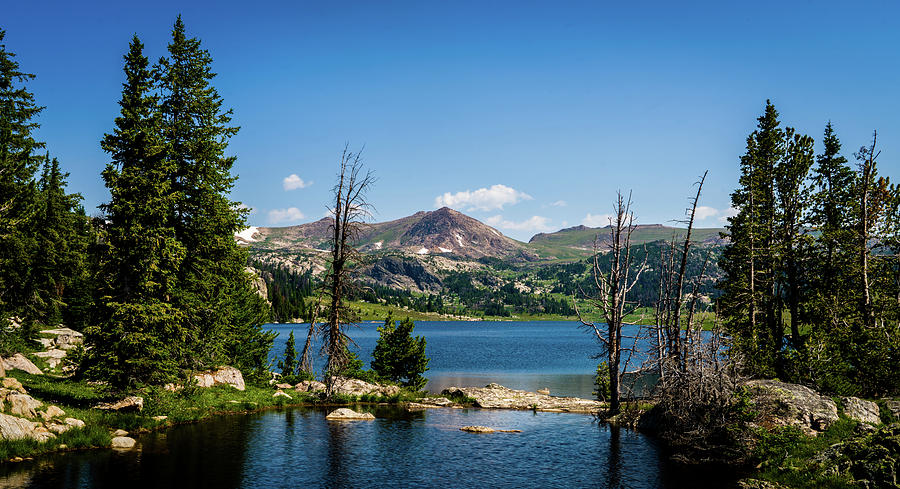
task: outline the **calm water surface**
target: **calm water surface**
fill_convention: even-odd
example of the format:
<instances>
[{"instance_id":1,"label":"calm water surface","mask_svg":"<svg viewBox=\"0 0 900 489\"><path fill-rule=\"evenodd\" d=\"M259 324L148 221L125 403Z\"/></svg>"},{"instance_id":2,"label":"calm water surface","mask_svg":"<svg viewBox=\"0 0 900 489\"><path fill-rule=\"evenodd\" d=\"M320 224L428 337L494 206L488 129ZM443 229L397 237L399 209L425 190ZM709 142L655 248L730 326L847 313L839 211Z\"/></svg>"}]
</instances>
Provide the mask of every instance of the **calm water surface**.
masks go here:
<instances>
[{"instance_id":1,"label":"calm water surface","mask_svg":"<svg viewBox=\"0 0 900 489\"><path fill-rule=\"evenodd\" d=\"M473 409L436 409L415 413L388 406L360 406L356 409L373 412L378 419L364 422L326 422L326 409L294 408L247 415L225 416L140 437L138 448L132 451L93 450L46 457L26 463L0 465L0 488L145 488L394 487L527 488L536 487L659 488L733 488L734 474L707 468L680 468L671 464L655 440L640 434L603 425L586 415ZM427 355L431 358L428 389L436 392L449 385L482 385L493 382L529 391L548 386L554 394L590 397L598 347L594 339L570 322L416 322L416 333L427 338ZM361 358L368 364L378 334L373 323L349 330ZM305 338L305 325L268 325L279 333L272 355L281 354L289 331L293 328L300 348ZM502 429L519 429L521 433L470 434L458 430L465 425L482 425Z\"/></svg>"},{"instance_id":2,"label":"calm water surface","mask_svg":"<svg viewBox=\"0 0 900 489\"><path fill-rule=\"evenodd\" d=\"M552 394L591 398L594 375L599 360L591 358L600 351L596 340L572 322L478 322L416 321L414 334L426 338L426 354L430 358L427 390L438 392L449 386L484 386L492 381L511 388L534 391L541 388L549 388ZM384 323L367 323L347 329L355 344L350 346L368 366L379 335L376 328ZM290 330L294 331L298 352L302 349L308 325L290 324L271 324L266 327L279 333L272 351L274 357L282 354Z\"/></svg>"},{"instance_id":3,"label":"calm water surface","mask_svg":"<svg viewBox=\"0 0 900 489\"><path fill-rule=\"evenodd\" d=\"M730 488L731 476L704 469L685 470L670 465L652 438L598 424L586 415L513 411L435 409L420 413L406 413L396 407L359 407L378 416L374 422L326 422L326 410L298 408L247 415L233 415L140 437L137 451L95 450L56 456L13 466L0 466L0 487L71 488L141 488L158 487L235 488L325 487L334 488L375 487L455 487L462 488L585 487L608 488ZM518 433L472 434L459 431L459 427L473 424L523 431Z\"/></svg>"}]
</instances>

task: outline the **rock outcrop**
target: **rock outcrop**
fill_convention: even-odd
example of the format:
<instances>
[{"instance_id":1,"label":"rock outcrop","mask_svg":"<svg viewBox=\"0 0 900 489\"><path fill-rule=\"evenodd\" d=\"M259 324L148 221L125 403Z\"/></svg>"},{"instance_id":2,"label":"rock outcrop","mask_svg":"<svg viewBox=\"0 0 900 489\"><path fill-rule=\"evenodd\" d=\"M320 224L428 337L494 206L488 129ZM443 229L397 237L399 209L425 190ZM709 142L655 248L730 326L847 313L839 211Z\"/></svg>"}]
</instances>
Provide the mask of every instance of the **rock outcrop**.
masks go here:
<instances>
[{"instance_id":1,"label":"rock outcrop","mask_svg":"<svg viewBox=\"0 0 900 489\"><path fill-rule=\"evenodd\" d=\"M775 380L753 380L745 384L753 396L757 409L762 415L763 419L777 425L796 426L808 434L814 435L825 430L838 420L838 414L837 405L829 398L819 394L807 387L801 385L787 383Z\"/></svg>"},{"instance_id":2,"label":"rock outcrop","mask_svg":"<svg viewBox=\"0 0 900 489\"><path fill-rule=\"evenodd\" d=\"M0 413L0 440L32 439L41 442L45 442L70 429L84 427L84 422L74 418L67 418L63 421L57 420L66 414L62 409L52 405L46 407L43 411L38 411L44 404L28 395L23 386L15 378L2 378L0 382L0 410L6 408L7 414Z\"/></svg>"},{"instance_id":3,"label":"rock outcrop","mask_svg":"<svg viewBox=\"0 0 900 489\"><path fill-rule=\"evenodd\" d=\"M16 369L24 371L27 373L35 375L43 375L42 371L23 355L21 353L17 353L11 357L2 359L2 361L6 370L12 370Z\"/></svg>"},{"instance_id":4,"label":"rock outcrop","mask_svg":"<svg viewBox=\"0 0 900 489\"><path fill-rule=\"evenodd\" d=\"M128 412L142 412L144 400L142 397L134 396L130 396L121 400L110 403L101 403L95 406L94 409L115 411Z\"/></svg>"},{"instance_id":5,"label":"rock outcrop","mask_svg":"<svg viewBox=\"0 0 900 489\"><path fill-rule=\"evenodd\" d=\"M229 385L241 391L245 391L245 384L241 371L235 368L228 366L220 366L214 370L198 373L193 376L198 387L211 387L217 385Z\"/></svg>"},{"instance_id":6,"label":"rock outcrop","mask_svg":"<svg viewBox=\"0 0 900 489\"><path fill-rule=\"evenodd\" d=\"M842 405L845 415L851 419L855 420L862 423L867 423L876 425L881 423L880 414L880 410L875 402L863 400L856 397L842 397Z\"/></svg>"},{"instance_id":7,"label":"rock outcrop","mask_svg":"<svg viewBox=\"0 0 900 489\"><path fill-rule=\"evenodd\" d=\"M334 411L333 411L326 416L326 419L331 420L374 420L375 416L370 413L359 413L347 408L340 408Z\"/></svg>"},{"instance_id":8,"label":"rock outcrop","mask_svg":"<svg viewBox=\"0 0 900 489\"><path fill-rule=\"evenodd\" d=\"M303 381L297 384L293 389L299 392L312 392L323 391L327 388L324 383L316 381L310 381L306 380L308 381Z\"/></svg>"},{"instance_id":9,"label":"rock outcrop","mask_svg":"<svg viewBox=\"0 0 900 489\"><path fill-rule=\"evenodd\" d=\"M363 395L373 395L392 396L397 394L400 390L399 386L374 384L357 379L353 379L342 377L335 377L333 389L335 393L346 395L360 396Z\"/></svg>"},{"instance_id":10,"label":"rock outcrop","mask_svg":"<svg viewBox=\"0 0 900 489\"><path fill-rule=\"evenodd\" d=\"M74 348L78 345L83 343L84 335L81 333L72 329L63 327L49 330L42 330L41 333L55 336L49 344L44 346L48 348L54 347L58 349L67 350Z\"/></svg>"},{"instance_id":11,"label":"rock outcrop","mask_svg":"<svg viewBox=\"0 0 900 489\"><path fill-rule=\"evenodd\" d=\"M67 353L66 350L58 349L52 349L47 351L39 352L34 353L34 355L45 360L51 369L55 369L62 361L66 357Z\"/></svg>"},{"instance_id":12,"label":"rock outcrop","mask_svg":"<svg viewBox=\"0 0 900 489\"><path fill-rule=\"evenodd\" d=\"M560 412L595 413L606 407L604 403L594 400L569 397L558 397L526 391L510 389L492 382L483 388L465 387L451 387L441 392L448 397L465 396L475 399L474 404L479 407L486 408L517 409L533 409L541 411Z\"/></svg>"}]
</instances>

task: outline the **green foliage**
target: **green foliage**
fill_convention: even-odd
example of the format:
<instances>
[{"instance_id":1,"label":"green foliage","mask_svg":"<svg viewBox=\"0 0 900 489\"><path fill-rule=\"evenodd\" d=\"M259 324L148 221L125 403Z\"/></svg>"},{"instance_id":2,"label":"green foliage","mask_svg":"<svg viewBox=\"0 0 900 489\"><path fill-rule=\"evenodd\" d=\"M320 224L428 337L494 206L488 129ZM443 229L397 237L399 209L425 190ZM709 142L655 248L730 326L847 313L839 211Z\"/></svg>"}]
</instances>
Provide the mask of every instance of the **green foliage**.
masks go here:
<instances>
[{"instance_id":1,"label":"green foliage","mask_svg":"<svg viewBox=\"0 0 900 489\"><path fill-rule=\"evenodd\" d=\"M604 402L610 399L610 372L609 367L606 361L604 361L598 364L594 381L594 385L596 389L593 393L597 399Z\"/></svg>"},{"instance_id":2,"label":"green foliage","mask_svg":"<svg viewBox=\"0 0 900 489\"><path fill-rule=\"evenodd\" d=\"M356 379L371 383L380 383L386 380L373 370L368 370L364 368L364 363L355 352L351 351L345 347L345 355L346 361L342 368L335 375L349 378Z\"/></svg>"},{"instance_id":3,"label":"green foliage","mask_svg":"<svg viewBox=\"0 0 900 489\"><path fill-rule=\"evenodd\" d=\"M291 330L289 337L286 343L283 359L278 362L278 368L281 370L282 378L295 376L297 372L297 353L295 347L295 339L293 330Z\"/></svg>"},{"instance_id":4,"label":"green foliage","mask_svg":"<svg viewBox=\"0 0 900 489\"><path fill-rule=\"evenodd\" d=\"M85 331L89 347L80 372L91 378L107 380L120 387L164 383L175 379L182 370L196 370L227 363L240 369L249 380L265 377L268 367L267 355L275 335L260 328L269 318L268 304L251 289L249 274L245 273L246 253L235 244L232 234L245 226L245 212L227 197L236 179L230 173L235 158L224 155L228 140L238 129L229 126L230 112L221 110L222 101L212 85L211 58L196 39L187 37L179 16L173 30L168 56L151 69L139 39L135 36L125 57L125 79L115 131L104 136L101 147L113 157L103 174L112 199L102 207L107 213L106 237L108 248L100 265L102 280L98 323Z\"/></svg>"},{"instance_id":5,"label":"green foliage","mask_svg":"<svg viewBox=\"0 0 900 489\"><path fill-rule=\"evenodd\" d=\"M413 337L414 322L407 318L396 325L390 312L383 326L378 329L380 335L373 353L372 369L381 377L385 378L416 390L422 389L428 381L421 375L428 370L427 364L429 360L425 354L426 341L424 337Z\"/></svg>"},{"instance_id":6,"label":"green foliage","mask_svg":"<svg viewBox=\"0 0 900 489\"><path fill-rule=\"evenodd\" d=\"M812 139L781 128L775 108L768 102L764 115L758 119L758 128L747 139L747 153L742 157L739 187L732 195L732 206L740 211L729 222L730 241L719 263L725 275L719 284L723 292L718 305L735 350L753 375L778 377L817 385L820 389L843 395L878 396L900 392L894 368L900 358L900 332L888 326L900 320L900 279L900 202L900 188L877 176L875 140L857 153L858 169L854 172L840 154L841 145L830 122L825 128L823 153L816 157L813 169Z\"/></svg>"}]
</instances>

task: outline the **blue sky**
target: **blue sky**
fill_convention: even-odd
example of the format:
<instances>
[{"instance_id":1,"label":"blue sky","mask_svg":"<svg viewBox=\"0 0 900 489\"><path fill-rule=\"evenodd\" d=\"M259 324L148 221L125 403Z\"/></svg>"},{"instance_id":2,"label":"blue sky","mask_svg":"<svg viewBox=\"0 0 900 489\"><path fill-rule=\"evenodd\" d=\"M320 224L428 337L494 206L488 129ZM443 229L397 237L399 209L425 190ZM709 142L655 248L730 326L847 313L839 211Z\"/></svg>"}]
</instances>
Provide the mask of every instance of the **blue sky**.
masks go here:
<instances>
[{"instance_id":1,"label":"blue sky","mask_svg":"<svg viewBox=\"0 0 900 489\"><path fill-rule=\"evenodd\" d=\"M895 2L405 2L173 2L33 2L4 3L0 27L8 31L5 42L25 70L38 76L29 86L45 109L39 134L70 175L70 188L83 194L90 213L109 197L99 174L109 158L98 147L103 133L111 130L120 95L122 59L132 34L140 35L152 60L163 55L175 16L182 13L189 35L199 37L214 59L215 84L242 129L229 145L240 177L232 196L254 209L249 222L258 226L295 224L323 217L343 144L359 149L379 179L370 195L379 222L448 204L525 241L535 233L581 224L603 225L617 189L632 190L639 223L666 223L681 217L698 176L709 169L701 226L719 226L737 181L738 159L767 98L773 100L785 123L819 140L826 121L832 120L848 157L879 130L881 174L897 176L900 147L900 9Z\"/></svg>"}]
</instances>

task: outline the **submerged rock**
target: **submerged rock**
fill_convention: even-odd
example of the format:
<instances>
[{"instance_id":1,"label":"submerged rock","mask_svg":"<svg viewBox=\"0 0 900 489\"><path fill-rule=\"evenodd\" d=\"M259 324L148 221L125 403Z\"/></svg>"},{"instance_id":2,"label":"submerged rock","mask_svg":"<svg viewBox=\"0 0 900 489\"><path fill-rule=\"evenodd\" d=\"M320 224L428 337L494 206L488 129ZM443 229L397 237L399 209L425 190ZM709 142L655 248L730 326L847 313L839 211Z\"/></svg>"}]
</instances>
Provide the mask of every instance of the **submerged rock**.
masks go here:
<instances>
[{"instance_id":1,"label":"submerged rock","mask_svg":"<svg viewBox=\"0 0 900 489\"><path fill-rule=\"evenodd\" d=\"M595 413L606 407L605 403L593 400L570 397L558 397L526 391L510 389L492 382L483 388L467 387L450 387L441 393L449 397L466 396L474 399L476 406L486 408L517 409L532 409L544 411L588 413Z\"/></svg>"},{"instance_id":2,"label":"submerged rock","mask_svg":"<svg viewBox=\"0 0 900 489\"><path fill-rule=\"evenodd\" d=\"M475 433L493 433L497 431L492 428L484 426L465 426L460 428L461 431Z\"/></svg>"},{"instance_id":3,"label":"submerged rock","mask_svg":"<svg viewBox=\"0 0 900 489\"><path fill-rule=\"evenodd\" d=\"M745 384L750 390L757 408L760 412L764 420L777 425L790 426L795 426L803 430L808 434L814 435L825 430L839 419L836 403L826 396L821 395L809 388L801 385L787 383L775 380L753 380Z\"/></svg>"},{"instance_id":4,"label":"submerged rock","mask_svg":"<svg viewBox=\"0 0 900 489\"><path fill-rule=\"evenodd\" d=\"M334 411L333 411L326 416L326 419L331 420L374 420L375 416L370 413L359 413L347 408L340 408Z\"/></svg>"},{"instance_id":5,"label":"submerged rock","mask_svg":"<svg viewBox=\"0 0 900 489\"><path fill-rule=\"evenodd\" d=\"M880 416L880 411L876 403L860 399L856 397L842 397L842 405L845 415L851 419L864 423L876 425L881 423Z\"/></svg>"},{"instance_id":6,"label":"submerged rock","mask_svg":"<svg viewBox=\"0 0 900 489\"><path fill-rule=\"evenodd\" d=\"M229 366L221 366L214 370L195 374L194 378L198 387L211 387L215 385L229 385L241 391L245 391L245 384L240 370Z\"/></svg>"}]
</instances>

